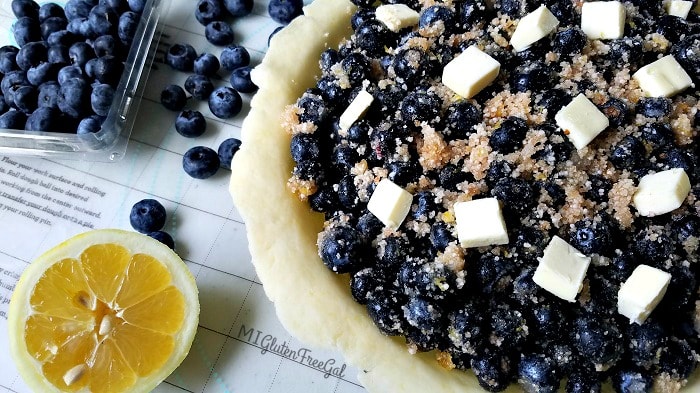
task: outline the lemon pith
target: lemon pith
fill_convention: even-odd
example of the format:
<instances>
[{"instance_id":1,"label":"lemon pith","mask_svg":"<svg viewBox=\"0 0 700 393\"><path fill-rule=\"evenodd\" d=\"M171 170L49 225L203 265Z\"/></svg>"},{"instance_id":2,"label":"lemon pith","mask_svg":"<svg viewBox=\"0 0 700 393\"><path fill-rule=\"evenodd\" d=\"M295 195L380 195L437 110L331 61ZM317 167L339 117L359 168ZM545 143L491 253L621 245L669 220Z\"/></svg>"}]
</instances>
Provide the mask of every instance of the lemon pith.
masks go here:
<instances>
[{"instance_id":1,"label":"lemon pith","mask_svg":"<svg viewBox=\"0 0 700 393\"><path fill-rule=\"evenodd\" d=\"M70 239L39 257L23 273L12 297L9 316L12 355L25 382L36 391L95 392L134 392L149 391L174 370L188 352L197 327L199 308L196 285L188 269L176 254L156 241L136 233L117 230L97 230Z\"/></svg>"}]
</instances>

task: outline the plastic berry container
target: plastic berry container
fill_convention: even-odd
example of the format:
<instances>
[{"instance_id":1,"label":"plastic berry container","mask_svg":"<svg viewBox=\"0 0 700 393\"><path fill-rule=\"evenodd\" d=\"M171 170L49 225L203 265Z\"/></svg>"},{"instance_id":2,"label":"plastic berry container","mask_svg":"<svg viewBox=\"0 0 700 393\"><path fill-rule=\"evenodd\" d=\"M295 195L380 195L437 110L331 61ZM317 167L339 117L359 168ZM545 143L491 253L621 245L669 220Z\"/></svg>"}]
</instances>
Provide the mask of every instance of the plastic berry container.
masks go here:
<instances>
[{"instance_id":1,"label":"plastic berry container","mask_svg":"<svg viewBox=\"0 0 700 393\"><path fill-rule=\"evenodd\" d=\"M0 155L26 156L93 161L118 161L125 155L128 140L131 134L140 101L160 37L157 27L159 19L166 12L167 0L147 0L136 30L133 42L128 52L121 77L115 89L114 99L99 132L79 135L73 130L45 132L0 128ZM19 47L14 37L12 27L17 19L12 11L11 0L0 0L0 46L11 45ZM52 0L63 7L67 1L61 0ZM40 5L49 1L37 1Z\"/></svg>"}]
</instances>

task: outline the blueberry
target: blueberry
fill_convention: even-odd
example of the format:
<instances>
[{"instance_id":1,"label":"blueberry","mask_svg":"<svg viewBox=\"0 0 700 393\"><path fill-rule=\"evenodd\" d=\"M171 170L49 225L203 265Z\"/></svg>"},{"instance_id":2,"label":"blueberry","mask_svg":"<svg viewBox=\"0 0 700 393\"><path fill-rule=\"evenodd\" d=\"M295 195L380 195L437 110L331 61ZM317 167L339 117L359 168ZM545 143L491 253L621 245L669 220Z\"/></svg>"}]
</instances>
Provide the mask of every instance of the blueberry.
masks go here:
<instances>
[{"instance_id":1,"label":"blueberry","mask_svg":"<svg viewBox=\"0 0 700 393\"><path fill-rule=\"evenodd\" d=\"M40 23L41 36L42 35L43 40L47 40L50 35L55 32L61 31L66 29L67 25L67 19L60 17L51 17Z\"/></svg>"},{"instance_id":2,"label":"blueberry","mask_svg":"<svg viewBox=\"0 0 700 393\"><path fill-rule=\"evenodd\" d=\"M121 78L124 67L123 63L115 56L106 55L97 58L94 64L94 79L101 83L107 84L115 88L116 88Z\"/></svg>"},{"instance_id":3,"label":"blueberry","mask_svg":"<svg viewBox=\"0 0 700 393\"><path fill-rule=\"evenodd\" d=\"M696 367L697 363L694 353L687 341L680 339L671 339L661 353L658 366L660 370L669 374L673 379L684 380L688 378Z\"/></svg>"},{"instance_id":4,"label":"blueberry","mask_svg":"<svg viewBox=\"0 0 700 393\"><path fill-rule=\"evenodd\" d=\"M88 135L95 134L101 130L104 118L94 115L83 118L78 124L76 133L83 136ZM92 139L86 138L84 139L89 143L93 143L96 145L100 145Z\"/></svg>"},{"instance_id":5,"label":"blueberry","mask_svg":"<svg viewBox=\"0 0 700 393\"><path fill-rule=\"evenodd\" d=\"M42 107L33 111L27 118L25 126L25 130L55 132L66 131L61 121L61 113L57 109L46 107Z\"/></svg>"},{"instance_id":6,"label":"blueberry","mask_svg":"<svg viewBox=\"0 0 700 393\"><path fill-rule=\"evenodd\" d=\"M629 338L628 353L631 360L638 366L647 369L653 366L658 362L662 349L666 346L667 340L667 334L665 330L660 324L655 321L649 319L641 325L635 324L631 324L629 330Z\"/></svg>"},{"instance_id":7,"label":"blueberry","mask_svg":"<svg viewBox=\"0 0 700 393\"><path fill-rule=\"evenodd\" d=\"M587 43L587 38L584 32L579 27L572 27L558 32L555 35L552 42L552 46L555 52L561 55L566 55L571 56L580 52Z\"/></svg>"},{"instance_id":8,"label":"blueberry","mask_svg":"<svg viewBox=\"0 0 700 393\"><path fill-rule=\"evenodd\" d=\"M365 21L357 27L355 34L355 41L357 46L368 53L369 55L376 56L384 54L386 48L395 46L396 38L393 32L387 28L385 24L375 19L370 19Z\"/></svg>"},{"instance_id":9,"label":"blueberry","mask_svg":"<svg viewBox=\"0 0 700 393\"><path fill-rule=\"evenodd\" d=\"M561 308L550 303L541 302L533 306L532 313L532 328L534 328L535 333L539 333L543 337L553 338L561 336L561 332L566 328L565 323L565 316Z\"/></svg>"},{"instance_id":10,"label":"blueberry","mask_svg":"<svg viewBox=\"0 0 700 393\"><path fill-rule=\"evenodd\" d=\"M386 290L381 293L377 293L374 298L368 300L366 307L369 316L380 331L388 335L396 335L400 334L404 331L404 327L402 323L403 315L402 307L405 300L403 296L395 291L391 290Z\"/></svg>"},{"instance_id":11,"label":"blueberry","mask_svg":"<svg viewBox=\"0 0 700 393\"><path fill-rule=\"evenodd\" d=\"M471 361L471 367L475 375L480 386L490 392L498 392L506 389L515 373L515 365L510 356L504 353L500 353L493 350L485 350L475 354Z\"/></svg>"},{"instance_id":12,"label":"blueberry","mask_svg":"<svg viewBox=\"0 0 700 393\"><path fill-rule=\"evenodd\" d=\"M132 227L139 232L143 233L147 233L160 230L163 228L167 216L165 207L158 201L154 199L144 199L135 203L132 207L129 218Z\"/></svg>"},{"instance_id":13,"label":"blueberry","mask_svg":"<svg viewBox=\"0 0 700 393\"><path fill-rule=\"evenodd\" d=\"M132 42L135 37L136 31L138 29L140 16L136 12L128 11L121 14L119 18L118 26L117 30L117 34L122 43L128 46L130 46Z\"/></svg>"},{"instance_id":14,"label":"blueberry","mask_svg":"<svg viewBox=\"0 0 700 393\"><path fill-rule=\"evenodd\" d=\"M196 146L189 149L183 156L183 169L188 175L196 179L206 179L214 175L220 166L220 162L218 154L211 148L203 146Z\"/></svg>"},{"instance_id":15,"label":"blueberry","mask_svg":"<svg viewBox=\"0 0 700 393\"><path fill-rule=\"evenodd\" d=\"M690 32L690 25L682 18L672 15L662 15L656 22L656 32L664 36L665 38L673 43L677 43L681 37L688 36Z\"/></svg>"},{"instance_id":16,"label":"blueberry","mask_svg":"<svg viewBox=\"0 0 700 393\"><path fill-rule=\"evenodd\" d=\"M572 327L571 336L571 340L575 347L586 359L595 364L604 365L614 365L623 355L622 335L615 321L611 319L603 319L583 316L576 319Z\"/></svg>"},{"instance_id":17,"label":"blueberry","mask_svg":"<svg viewBox=\"0 0 700 393\"><path fill-rule=\"evenodd\" d=\"M501 179L505 177L509 177L513 169L511 164L504 160L494 160L490 165L487 171L485 180L488 186L492 187Z\"/></svg>"},{"instance_id":18,"label":"blueberry","mask_svg":"<svg viewBox=\"0 0 700 393\"><path fill-rule=\"evenodd\" d=\"M375 19L375 9L370 7L360 7L351 17L351 26L354 32L356 31L360 25L369 20Z\"/></svg>"},{"instance_id":19,"label":"blueberry","mask_svg":"<svg viewBox=\"0 0 700 393\"><path fill-rule=\"evenodd\" d=\"M16 18L27 17L38 19L39 15L40 6L35 1L31 0L12 0L11 5L12 11Z\"/></svg>"},{"instance_id":20,"label":"blueberry","mask_svg":"<svg viewBox=\"0 0 700 393\"><path fill-rule=\"evenodd\" d=\"M624 138L616 145L613 148L609 158L610 162L617 168L631 170L638 168L646 161L646 149L640 140L632 135L629 135Z\"/></svg>"},{"instance_id":21,"label":"blueberry","mask_svg":"<svg viewBox=\"0 0 700 393\"><path fill-rule=\"evenodd\" d=\"M70 117L77 118L81 117L90 111L90 86L82 79L76 78L72 78L65 81L61 86L59 91L58 104L60 110L70 116Z\"/></svg>"},{"instance_id":22,"label":"blueberry","mask_svg":"<svg viewBox=\"0 0 700 393\"><path fill-rule=\"evenodd\" d=\"M440 27L445 31L449 31L454 28L456 20L456 15L450 8L440 5L433 5L423 10L420 15L419 20L419 28L424 29L436 29Z\"/></svg>"},{"instance_id":23,"label":"blueberry","mask_svg":"<svg viewBox=\"0 0 700 393\"><path fill-rule=\"evenodd\" d=\"M444 313L440 306L433 304L429 301L420 297L411 297L403 309L405 318L410 325L428 334L439 334L443 323Z\"/></svg>"},{"instance_id":24,"label":"blueberry","mask_svg":"<svg viewBox=\"0 0 700 393\"><path fill-rule=\"evenodd\" d=\"M672 222L671 226L673 237L677 239L679 243L685 242L692 237L700 238L700 217L689 214L688 215L684 215L677 218Z\"/></svg>"},{"instance_id":25,"label":"blueberry","mask_svg":"<svg viewBox=\"0 0 700 393\"><path fill-rule=\"evenodd\" d=\"M546 89L541 95L537 95L536 102L535 100L536 105L541 107L547 110L547 119L553 119L556 114L562 107L566 105L571 101L571 97L564 91L559 89Z\"/></svg>"},{"instance_id":26,"label":"blueberry","mask_svg":"<svg viewBox=\"0 0 700 393\"><path fill-rule=\"evenodd\" d=\"M661 262L668 258L674 250L674 245L668 233L660 226L650 226L639 231L634 237L632 247L636 255L643 260Z\"/></svg>"},{"instance_id":27,"label":"blueberry","mask_svg":"<svg viewBox=\"0 0 700 393\"><path fill-rule=\"evenodd\" d=\"M179 85L170 84L163 89L161 93L160 100L163 106L167 109L174 111L181 111L184 107L187 101L186 93Z\"/></svg>"},{"instance_id":28,"label":"blueberry","mask_svg":"<svg viewBox=\"0 0 700 393\"><path fill-rule=\"evenodd\" d=\"M686 37L673 45L671 49L671 53L674 57L696 82L700 81L700 51L697 49L700 44L700 34L694 34Z\"/></svg>"},{"instance_id":29,"label":"blueberry","mask_svg":"<svg viewBox=\"0 0 700 393\"><path fill-rule=\"evenodd\" d=\"M449 130L448 139L467 139L474 131L474 127L482 121L482 113L478 108L466 100L461 100L452 104L447 108L445 125Z\"/></svg>"},{"instance_id":30,"label":"blueberry","mask_svg":"<svg viewBox=\"0 0 700 393\"><path fill-rule=\"evenodd\" d=\"M320 186L316 192L308 197L309 205L313 211L323 213L331 213L335 210L340 209L339 204L339 197L338 192L325 183L324 185ZM314 165L319 163L311 162L305 162L298 165L297 167L304 166L309 164Z\"/></svg>"},{"instance_id":31,"label":"blueberry","mask_svg":"<svg viewBox=\"0 0 700 393\"><path fill-rule=\"evenodd\" d=\"M0 128L5 129L14 129L23 130L27 119L27 115L21 111L15 110L10 110L0 115Z\"/></svg>"},{"instance_id":32,"label":"blueberry","mask_svg":"<svg viewBox=\"0 0 700 393\"><path fill-rule=\"evenodd\" d=\"M13 35L18 46L21 47L30 42L40 41L42 39L40 26L37 20L29 17L20 17L12 26Z\"/></svg>"},{"instance_id":33,"label":"blueberry","mask_svg":"<svg viewBox=\"0 0 700 393\"><path fill-rule=\"evenodd\" d=\"M376 237L380 233L384 226L379 219L371 213L367 212L359 218L356 228L357 230L364 239L371 239Z\"/></svg>"},{"instance_id":34,"label":"blueberry","mask_svg":"<svg viewBox=\"0 0 700 393\"><path fill-rule=\"evenodd\" d=\"M66 16L63 8L59 5L55 3L45 3L40 6L38 13L38 18L40 22L43 22L49 18L54 17L65 18Z\"/></svg>"},{"instance_id":35,"label":"blueberry","mask_svg":"<svg viewBox=\"0 0 700 393\"><path fill-rule=\"evenodd\" d=\"M141 13L145 10L146 0L127 0L128 6L130 10L136 13Z\"/></svg>"},{"instance_id":36,"label":"blueberry","mask_svg":"<svg viewBox=\"0 0 700 393\"><path fill-rule=\"evenodd\" d=\"M92 46L95 53L98 58L109 55L110 56L119 56L121 48L120 42L115 39L113 35L103 35L98 37L92 42Z\"/></svg>"},{"instance_id":37,"label":"blueberry","mask_svg":"<svg viewBox=\"0 0 700 393\"><path fill-rule=\"evenodd\" d=\"M242 100L239 94L233 89L229 87L219 87L214 90L210 96L208 102L209 109L216 117L224 119L230 118L236 116L241 111L242 105Z\"/></svg>"},{"instance_id":38,"label":"blueberry","mask_svg":"<svg viewBox=\"0 0 700 393\"><path fill-rule=\"evenodd\" d=\"M16 62L16 56L20 49L10 45L0 47L0 73L5 74L10 72L19 70L19 67Z\"/></svg>"},{"instance_id":39,"label":"blueberry","mask_svg":"<svg viewBox=\"0 0 700 393\"><path fill-rule=\"evenodd\" d=\"M51 33L46 40L46 42L49 46L58 45L69 47L80 39L81 37L67 30L63 30L57 32Z\"/></svg>"},{"instance_id":40,"label":"blueberry","mask_svg":"<svg viewBox=\"0 0 700 393\"><path fill-rule=\"evenodd\" d=\"M416 262L409 261L401 266L399 273L399 281L403 286L405 293L415 296L420 296L440 301L452 299L458 291L457 278L454 272L444 265L432 262L424 263L420 261Z\"/></svg>"},{"instance_id":41,"label":"blueberry","mask_svg":"<svg viewBox=\"0 0 700 393\"><path fill-rule=\"evenodd\" d=\"M164 231L157 230L159 231L153 231L147 233L148 236L162 243L168 247L173 250L175 249L175 245L174 240L170 234ZM130 0L131 3L134 0Z\"/></svg>"},{"instance_id":42,"label":"blueberry","mask_svg":"<svg viewBox=\"0 0 700 393\"><path fill-rule=\"evenodd\" d=\"M511 116L506 119L501 123L500 127L493 131L493 132L489 139L489 143L494 150L500 153L505 154L511 153L515 151L521 146L524 139L529 128L524 120L520 118Z\"/></svg>"},{"instance_id":43,"label":"blueberry","mask_svg":"<svg viewBox=\"0 0 700 393\"><path fill-rule=\"evenodd\" d=\"M397 161L387 164L387 168L389 171L388 178L398 185L404 187L411 183L419 182L418 181L422 171L419 164L415 161L409 160L411 161Z\"/></svg>"},{"instance_id":44,"label":"blueberry","mask_svg":"<svg viewBox=\"0 0 700 393\"><path fill-rule=\"evenodd\" d=\"M70 58L68 52L68 47L61 45L53 45L49 47L47 53L47 60L49 63L61 65L70 64Z\"/></svg>"},{"instance_id":45,"label":"blueberry","mask_svg":"<svg viewBox=\"0 0 700 393\"><path fill-rule=\"evenodd\" d=\"M268 5L268 12L271 18L276 22L284 25L288 24L296 17L303 13L303 0L271 0Z\"/></svg>"},{"instance_id":46,"label":"blueberry","mask_svg":"<svg viewBox=\"0 0 700 393\"><path fill-rule=\"evenodd\" d=\"M113 87L107 84L97 84L93 86L91 97L91 106L95 114L102 116L107 116L115 96L115 91Z\"/></svg>"},{"instance_id":47,"label":"blueberry","mask_svg":"<svg viewBox=\"0 0 700 393\"><path fill-rule=\"evenodd\" d=\"M441 102L440 98L436 95L423 90L419 90L408 94L401 103L400 106L401 115L405 121L412 123L427 121L434 121L440 112Z\"/></svg>"},{"instance_id":48,"label":"blueberry","mask_svg":"<svg viewBox=\"0 0 700 393\"><path fill-rule=\"evenodd\" d=\"M328 229L322 236L319 245L319 253L324 263L328 268L337 273L346 273L359 270L363 266L365 259L366 247L362 238L358 231L350 227L342 226Z\"/></svg>"},{"instance_id":49,"label":"blueberry","mask_svg":"<svg viewBox=\"0 0 700 393\"><path fill-rule=\"evenodd\" d=\"M303 123L306 122L310 122L319 125L325 120L328 114L329 110L322 97L312 94L305 94L297 101L296 106L300 109L299 118L299 122Z\"/></svg>"},{"instance_id":50,"label":"blueberry","mask_svg":"<svg viewBox=\"0 0 700 393\"><path fill-rule=\"evenodd\" d=\"M175 126L176 130L180 135L191 138L200 136L206 131L206 121L202 114L198 111L192 110L184 110L179 113L175 121Z\"/></svg>"},{"instance_id":51,"label":"blueberry","mask_svg":"<svg viewBox=\"0 0 700 393\"><path fill-rule=\"evenodd\" d=\"M234 33L232 27L227 23L223 21L212 21L206 25L205 30L205 36L208 42L214 45L221 46L229 45L233 42L234 38Z\"/></svg>"},{"instance_id":52,"label":"blueberry","mask_svg":"<svg viewBox=\"0 0 700 393\"><path fill-rule=\"evenodd\" d=\"M624 125L629 117L629 113L627 104L623 101L615 98L612 98L607 101L601 106L601 110L609 120L611 126L618 127Z\"/></svg>"},{"instance_id":53,"label":"blueberry","mask_svg":"<svg viewBox=\"0 0 700 393\"><path fill-rule=\"evenodd\" d=\"M129 10L129 6L127 0L98 0L98 5L106 7L118 13L121 13L125 11ZM85 0L92 3L96 2L94 0Z\"/></svg>"},{"instance_id":54,"label":"blueberry","mask_svg":"<svg viewBox=\"0 0 700 393\"><path fill-rule=\"evenodd\" d=\"M518 382L523 389L527 392L547 393L548 392L553 393L558 391L560 382L558 371L552 359L540 354L527 354L522 355L518 367Z\"/></svg>"},{"instance_id":55,"label":"blueberry","mask_svg":"<svg viewBox=\"0 0 700 393\"><path fill-rule=\"evenodd\" d=\"M47 61L47 47L45 43L41 41L28 43L21 48L16 56L16 62L20 69L27 71L31 67L33 67Z\"/></svg>"},{"instance_id":56,"label":"blueberry","mask_svg":"<svg viewBox=\"0 0 700 393\"><path fill-rule=\"evenodd\" d=\"M641 130L641 137L642 141L647 143L653 150L664 148L668 146L674 146L674 135L672 130L668 123L664 122L657 122L655 123L648 123L643 126Z\"/></svg>"},{"instance_id":57,"label":"blueberry","mask_svg":"<svg viewBox=\"0 0 700 393\"><path fill-rule=\"evenodd\" d=\"M298 133L291 138L290 147L291 155L293 160L298 163L304 161L317 160L320 154L321 148L320 142L318 138L315 134Z\"/></svg>"},{"instance_id":58,"label":"blueberry","mask_svg":"<svg viewBox=\"0 0 700 393\"><path fill-rule=\"evenodd\" d=\"M428 56L425 52L418 48L409 48L407 49L398 50L391 61L391 66L396 76L397 81L405 83L408 85L414 85L423 77L430 72L431 66Z\"/></svg>"},{"instance_id":59,"label":"blueberry","mask_svg":"<svg viewBox=\"0 0 700 393\"><path fill-rule=\"evenodd\" d=\"M216 75L220 67L220 63L217 57L210 53L202 53L194 60L193 67L195 74L211 77Z\"/></svg>"},{"instance_id":60,"label":"blueberry","mask_svg":"<svg viewBox=\"0 0 700 393\"><path fill-rule=\"evenodd\" d=\"M550 68L548 67L540 61L535 61L526 66L519 67L510 75L510 84L515 92L523 92L541 90L551 87L551 82L552 74Z\"/></svg>"},{"instance_id":61,"label":"blueberry","mask_svg":"<svg viewBox=\"0 0 700 393\"><path fill-rule=\"evenodd\" d=\"M445 250L448 245L453 241L456 240L447 225L441 222L438 222L431 227L430 234L430 238L431 242L436 249L441 252Z\"/></svg>"},{"instance_id":62,"label":"blueberry","mask_svg":"<svg viewBox=\"0 0 700 393\"><path fill-rule=\"evenodd\" d=\"M205 26L214 21L219 21L224 19L224 12L223 5L221 0L198 0L195 10L195 17L199 23Z\"/></svg>"},{"instance_id":63,"label":"blueberry","mask_svg":"<svg viewBox=\"0 0 700 393\"><path fill-rule=\"evenodd\" d=\"M232 87L236 90L242 93L251 93L255 92L258 88L253 82L251 78L251 72L252 68L249 66L236 69L232 72L230 82Z\"/></svg>"},{"instance_id":64,"label":"blueberry","mask_svg":"<svg viewBox=\"0 0 700 393\"><path fill-rule=\"evenodd\" d=\"M601 391L602 384L598 375L593 369L578 369L569 374L567 383L566 384L566 393L597 393Z\"/></svg>"},{"instance_id":65,"label":"blueberry","mask_svg":"<svg viewBox=\"0 0 700 393\"><path fill-rule=\"evenodd\" d=\"M598 203L600 203L608 201L608 193L612 187L612 182L602 176L594 174L590 174L588 178L588 182L586 184L590 183L590 185L587 189L584 194L586 198Z\"/></svg>"},{"instance_id":66,"label":"blueberry","mask_svg":"<svg viewBox=\"0 0 700 393\"><path fill-rule=\"evenodd\" d=\"M605 254L609 252L613 244L612 228L603 220L597 221L585 219L577 222L574 226L575 228L569 240L571 245L579 251L586 255L595 254Z\"/></svg>"},{"instance_id":67,"label":"blueberry","mask_svg":"<svg viewBox=\"0 0 700 393\"><path fill-rule=\"evenodd\" d=\"M230 45L223 49L220 55L220 59L221 67L226 70L232 71L238 68L246 66L250 64L250 57L249 53L245 47L238 45Z\"/></svg>"},{"instance_id":68,"label":"blueberry","mask_svg":"<svg viewBox=\"0 0 700 393\"><path fill-rule=\"evenodd\" d=\"M347 133L347 137L349 141L359 144L363 144L368 140L371 127L367 121L363 120L360 120L355 122L348 128Z\"/></svg>"},{"instance_id":69,"label":"blueberry","mask_svg":"<svg viewBox=\"0 0 700 393\"><path fill-rule=\"evenodd\" d=\"M515 178L507 177L499 180L491 190L491 195L495 197L504 204L504 211L515 213L522 216L526 211L532 207L535 202L533 198L535 194L533 187L528 181L520 178Z\"/></svg>"},{"instance_id":70,"label":"blueberry","mask_svg":"<svg viewBox=\"0 0 700 393\"><path fill-rule=\"evenodd\" d=\"M197 53L192 45L186 44L176 44L169 47L164 62L174 69L185 72L193 71L194 66L194 61L197 57Z\"/></svg>"},{"instance_id":71,"label":"blueberry","mask_svg":"<svg viewBox=\"0 0 700 393\"><path fill-rule=\"evenodd\" d=\"M236 138L227 138L219 145L217 153L218 153L220 159L221 167L227 169L231 169L232 160L235 155L240 148L241 144L240 140Z\"/></svg>"},{"instance_id":72,"label":"blueberry","mask_svg":"<svg viewBox=\"0 0 700 393\"><path fill-rule=\"evenodd\" d=\"M467 302L459 308L451 312L448 316L448 325L449 337L456 348L463 351L471 354L475 354L477 350L481 349L488 336L487 322L477 303Z\"/></svg>"},{"instance_id":73,"label":"blueberry","mask_svg":"<svg viewBox=\"0 0 700 393\"><path fill-rule=\"evenodd\" d=\"M350 54L341 61L341 67L343 71L348 77L351 84L356 85L360 84L366 78L369 73L370 68L370 64L367 58L363 54L355 52Z\"/></svg>"},{"instance_id":74,"label":"blueberry","mask_svg":"<svg viewBox=\"0 0 700 393\"><path fill-rule=\"evenodd\" d=\"M671 112L672 108L672 103L669 98L661 97L643 97L637 104L635 108L637 113L647 117L658 118L666 116Z\"/></svg>"},{"instance_id":75,"label":"blueberry","mask_svg":"<svg viewBox=\"0 0 700 393\"><path fill-rule=\"evenodd\" d=\"M224 6L232 16L236 17L240 17L245 16L251 13L254 5L254 0L223 0Z\"/></svg>"},{"instance_id":76,"label":"blueberry","mask_svg":"<svg viewBox=\"0 0 700 393\"><path fill-rule=\"evenodd\" d=\"M653 384L652 376L644 370L630 369L620 369L615 371L611 377L611 382L614 390L618 393L642 393L651 392Z\"/></svg>"},{"instance_id":77,"label":"blueberry","mask_svg":"<svg viewBox=\"0 0 700 393\"><path fill-rule=\"evenodd\" d=\"M379 273L373 268L366 268L355 272L357 273L352 274L350 282L351 294L356 302L362 305L366 305L369 300L374 298L375 293L382 288L383 279Z\"/></svg>"},{"instance_id":78,"label":"blueberry","mask_svg":"<svg viewBox=\"0 0 700 393\"><path fill-rule=\"evenodd\" d=\"M94 50L90 45L85 42L78 42L69 47L69 57L72 64L80 67L84 67L87 62L91 59L96 57Z\"/></svg>"},{"instance_id":79,"label":"blueberry","mask_svg":"<svg viewBox=\"0 0 700 393\"><path fill-rule=\"evenodd\" d=\"M56 79L58 71L58 65L51 63L42 63L27 70L27 79L32 85L37 86L42 84Z\"/></svg>"},{"instance_id":80,"label":"blueberry","mask_svg":"<svg viewBox=\"0 0 700 393\"><path fill-rule=\"evenodd\" d=\"M89 14L88 19L94 33L98 35L113 34L116 30L118 26L118 15L113 9L103 5L97 5L92 8Z\"/></svg>"},{"instance_id":81,"label":"blueberry","mask_svg":"<svg viewBox=\"0 0 700 393\"><path fill-rule=\"evenodd\" d=\"M440 186L447 190L456 191L458 190L458 186L459 184L469 180L473 180L470 173L463 170L461 166L456 165L452 164L446 164L440 171L438 177Z\"/></svg>"},{"instance_id":82,"label":"blueberry","mask_svg":"<svg viewBox=\"0 0 700 393\"><path fill-rule=\"evenodd\" d=\"M457 5L457 17L463 28L468 29L475 24L481 21L486 17L487 11L485 0L467 0Z\"/></svg>"},{"instance_id":83,"label":"blueberry","mask_svg":"<svg viewBox=\"0 0 700 393\"><path fill-rule=\"evenodd\" d=\"M337 64L340 60L340 58L337 50L329 48L322 52L320 58L320 62L319 60L321 70L326 73L330 72L333 65Z\"/></svg>"},{"instance_id":84,"label":"blueberry","mask_svg":"<svg viewBox=\"0 0 700 393\"><path fill-rule=\"evenodd\" d=\"M613 63L620 65L629 64L633 70L642 61L642 43L641 39L634 37L626 37L621 39L613 40L609 43L610 49L608 53L608 56Z\"/></svg>"},{"instance_id":85,"label":"blueberry","mask_svg":"<svg viewBox=\"0 0 700 393\"><path fill-rule=\"evenodd\" d=\"M199 100L207 100L214 89L214 85L208 77L202 75L195 74L188 76L184 84L185 90L191 94L195 98Z\"/></svg>"},{"instance_id":86,"label":"blueberry","mask_svg":"<svg viewBox=\"0 0 700 393\"><path fill-rule=\"evenodd\" d=\"M77 66L65 66L59 70L57 78L58 84L63 85L67 81L71 79L84 79L84 75L82 69Z\"/></svg>"},{"instance_id":87,"label":"blueberry","mask_svg":"<svg viewBox=\"0 0 700 393\"><path fill-rule=\"evenodd\" d=\"M412 213L413 218L420 221L427 221L435 215L437 211L437 205L435 201L435 196L429 191L422 191L415 194L414 199L414 207L412 207L413 212Z\"/></svg>"}]
</instances>

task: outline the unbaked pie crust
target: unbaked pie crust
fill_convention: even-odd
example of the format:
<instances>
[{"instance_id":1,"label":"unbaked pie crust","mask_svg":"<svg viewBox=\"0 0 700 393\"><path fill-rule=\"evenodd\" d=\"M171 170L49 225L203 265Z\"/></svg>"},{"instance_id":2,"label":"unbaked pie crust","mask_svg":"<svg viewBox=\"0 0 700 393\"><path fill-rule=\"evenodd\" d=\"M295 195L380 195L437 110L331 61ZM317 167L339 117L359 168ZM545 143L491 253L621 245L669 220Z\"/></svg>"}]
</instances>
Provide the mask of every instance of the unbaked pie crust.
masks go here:
<instances>
[{"instance_id":1,"label":"unbaked pie crust","mask_svg":"<svg viewBox=\"0 0 700 393\"><path fill-rule=\"evenodd\" d=\"M356 8L349 0L316 0L304 9L304 14L274 36L263 62L253 70L252 76L259 89L251 102L251 109L242 126L242 147L234 157L230 189L236 207L245 221L252 260L266 294L274 304L279 318L286 329L297 338L311 345L341 351L349 363L361 370L357 379L371 393L483 392L472 372L448 370L438 364L435 352L410 354L403 338L391 338L381 333L368 316L365 308L354 301L349 292L349 277L335 274L326 268L319 257L316 242L323 225L323 214L311 212L307 203L299 200L286 186L294 165L289 150L290 135L281 127L281 116L286 106L294 103L306 89L313 86L320 72L318 61L322 51L330 47L336 48L341 39L351 35L350 18ZM700 390L696 372L695 378L683 390L688 392ZM505 392L520 392L519 385L513 384ZM611 391L609 384L603 391Z\"/></svg>"}]
</instances>

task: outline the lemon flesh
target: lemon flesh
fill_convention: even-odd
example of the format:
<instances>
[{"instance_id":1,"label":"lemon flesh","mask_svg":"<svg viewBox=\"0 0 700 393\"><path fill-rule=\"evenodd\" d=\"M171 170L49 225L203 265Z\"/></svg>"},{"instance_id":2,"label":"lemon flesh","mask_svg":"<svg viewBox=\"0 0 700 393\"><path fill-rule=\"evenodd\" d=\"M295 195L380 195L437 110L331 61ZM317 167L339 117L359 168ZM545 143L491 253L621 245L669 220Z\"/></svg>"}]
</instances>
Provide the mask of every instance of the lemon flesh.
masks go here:
<instances>
[{"instance_id":1,"label":"lemon flesh","mask_svg":"<svg viewBox=\"0 0 700 393\"><path fill-rule=\"evenodd\" d=\"M78 235L50 250L35 260L23 273L12 296L9 314L9 330L12 355L25 382L36 392L146 392L151 390L174 370L183 360L190 348L198 322L199 306L195 282L187 267L175 253L160 243L144 235L120 230L97 230Z\"/></svg>"}]
</instances>

